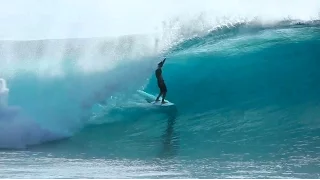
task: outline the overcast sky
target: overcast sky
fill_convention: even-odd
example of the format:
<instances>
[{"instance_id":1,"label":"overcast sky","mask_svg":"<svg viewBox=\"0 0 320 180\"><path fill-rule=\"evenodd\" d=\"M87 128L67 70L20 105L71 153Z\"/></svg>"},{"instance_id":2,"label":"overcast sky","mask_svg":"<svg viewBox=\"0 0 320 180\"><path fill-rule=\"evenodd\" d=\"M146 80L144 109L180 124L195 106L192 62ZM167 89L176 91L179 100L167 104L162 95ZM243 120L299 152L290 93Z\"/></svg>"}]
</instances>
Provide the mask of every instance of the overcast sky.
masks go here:
<instances>
[{"instance_id":1,"label":"overcast sky","mask_svg":"<svg viewBox=\"0 0 320 180\"><path fill-rule=\"evenodd\" d=\"M320 0L226 0L222 1L208 0L0 0L0 39L32 39L55 38L80 37L113 36L134 33L148 33L154 31L157 26L161 25L161 21L180 14L190 14L205 11L212 13L213 17L218 16L239 15L247 17L260 16L267 18L274 18L289 17L305 19L315 18L319 18L320 6Z\"/></svg>"}]
</instances>

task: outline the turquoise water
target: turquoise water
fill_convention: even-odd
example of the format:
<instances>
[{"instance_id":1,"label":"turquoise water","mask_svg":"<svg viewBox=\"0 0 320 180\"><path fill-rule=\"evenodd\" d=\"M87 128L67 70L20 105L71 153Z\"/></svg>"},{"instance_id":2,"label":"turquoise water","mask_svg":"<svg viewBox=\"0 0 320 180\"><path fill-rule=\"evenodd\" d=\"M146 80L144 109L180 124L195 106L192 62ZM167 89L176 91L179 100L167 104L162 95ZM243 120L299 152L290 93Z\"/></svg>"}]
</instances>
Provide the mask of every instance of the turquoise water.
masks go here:
<instances>
[{"instance_id":1,"label":"turquoise water","mask_svg":"<svg viewBox=\"0 0 320 180\"><path fill-rule=\"evenodd\" d=\"M206 178L319 178L320 148L320 83L320 28L317 21L305 23L284 22L268 27L256 25L238 24L232 27L213 30L204 35L182 40L157 55L151 53L134 57L135 51L130 42L141 37L129 37L121 41L121 47L113 48L114 40L98 39L97 51L87 59L80 59L85 55L81 52L89 45L95 44L97 40L57 40L1 42L2 47L15 47L16 52L4 66L4 70L1 75L7 82L10 89L8 107L1 110L0 119L0 176L4 178ZM163 71L168 90L167 99L176 104L176 109L160 109L149 105L135 93L138 88L155 95L159 92L153 74L157 63L164 55L168 58ZM44 44L59 49L48 53L40 48ZM106 61L113 53L122 55L112 62ZM113 67L109 69L98 68L106 64ZM28 46L29 51L18 51ZM60 57L60 62L54 61L56 56ZM124 53L121 48L131 49ZM59 44L69 44L62 48Z\"/></svg>"}]
</instances>

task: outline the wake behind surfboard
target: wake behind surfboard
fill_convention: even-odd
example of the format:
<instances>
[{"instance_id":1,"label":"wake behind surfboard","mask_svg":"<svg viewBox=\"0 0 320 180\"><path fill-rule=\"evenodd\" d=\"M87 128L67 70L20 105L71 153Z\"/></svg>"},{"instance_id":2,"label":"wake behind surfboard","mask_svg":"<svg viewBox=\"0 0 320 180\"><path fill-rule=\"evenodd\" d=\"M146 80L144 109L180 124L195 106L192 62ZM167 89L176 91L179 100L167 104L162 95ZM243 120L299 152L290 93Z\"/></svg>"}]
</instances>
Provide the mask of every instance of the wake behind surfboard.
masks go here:
<instances>
[{"instance_id":1,"label":"wake behind surfboard","mask_svg":"<svg viewBox=\"0 0 320 180\"><path fill-rule=\"evenodd\" d=\"M150 94L140 90L138 90L137 93L143 97L148 103L158 106L174 106L175 104L167 100L164 101L167 102L163 104L161 103L162 99L162 98L159 99L160 101L155 102L156 98L156 96Z\"/></svg>"}]
</instances>

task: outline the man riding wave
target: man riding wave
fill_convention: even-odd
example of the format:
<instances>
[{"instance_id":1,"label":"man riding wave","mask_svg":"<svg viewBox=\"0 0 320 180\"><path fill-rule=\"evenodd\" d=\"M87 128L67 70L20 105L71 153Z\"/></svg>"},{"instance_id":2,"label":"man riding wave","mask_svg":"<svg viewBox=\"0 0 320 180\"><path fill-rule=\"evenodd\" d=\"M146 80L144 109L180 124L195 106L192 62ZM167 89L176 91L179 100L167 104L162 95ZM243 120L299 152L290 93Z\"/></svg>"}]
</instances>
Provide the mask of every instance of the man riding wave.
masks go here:
<instances>
[{"instance_id":1,"label":"man riding wave","mask_svg":"<svg viewBox=\"0 0 320 180\"><path fill-rule=\"evenodd\" d=\"M157 98L156 97L156 102L159 101L160 96L162 95L162 104L167 103L164 101L166 96L167 90L167 88L165 84L164 80L162 76L162 68L166 60L166 58L164 58L164 60L159 63L158 62L158 67L156 71L155 70L155 74L157 79L158 86L160 90L160 92Z\"/></svg>"}]
</instances>

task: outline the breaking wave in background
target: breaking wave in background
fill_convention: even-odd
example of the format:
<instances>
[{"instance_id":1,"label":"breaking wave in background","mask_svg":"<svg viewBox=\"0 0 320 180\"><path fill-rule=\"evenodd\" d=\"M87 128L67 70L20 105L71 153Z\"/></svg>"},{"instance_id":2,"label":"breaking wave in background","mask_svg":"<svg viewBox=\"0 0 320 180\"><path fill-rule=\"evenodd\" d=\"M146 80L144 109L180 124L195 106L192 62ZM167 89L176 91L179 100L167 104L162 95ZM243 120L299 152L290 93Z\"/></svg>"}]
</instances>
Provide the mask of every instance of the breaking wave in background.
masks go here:
<instances>
[{"instance_id":1,"label":"breaking wave in background","mask_svg":"<svg viewBox=\"0 0 320 180\"><path fill-rule=\"evenodd\" d=\"M196 17L178 17L162 22L156 32L145 34L125 35L117 37L75 38L32 40L4 40L0 42L0 75L6 82L1 95L0 126L0 147L10 149L30 148L36 151L45 150L61 156L67 153L72 157L104 157L122 159L132 158L144 160L167 157L196 161L200 164L199 170L185 176L192 177L217 177L220 172L206 174L203 168L210 164L212 159L224 162L232 160L250 160L260 162L280 162L274 169L268 166L271 174L275 173L274 177L319 177L317 165L320 161L319 157L320 127L320 95L320 70L320 36L319 15L305 15L306 19L300 18L294 18L294 14L269 18L265 16L236 16L220 18L209 13L200 12ZM157 108L150 105L135 93L138 89L156 95L158 91L153 74L157 63L164 57L168 59L164 67L164 76L168 89L167 99L176 104L176 109ZM234 177L244 175L240 169ZM253 177L260 177L257 172Z\"/></svg>"}]
</instances>

